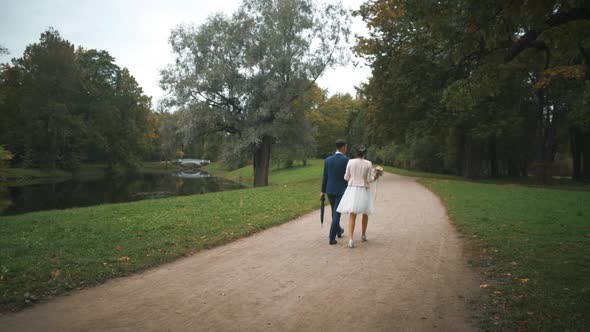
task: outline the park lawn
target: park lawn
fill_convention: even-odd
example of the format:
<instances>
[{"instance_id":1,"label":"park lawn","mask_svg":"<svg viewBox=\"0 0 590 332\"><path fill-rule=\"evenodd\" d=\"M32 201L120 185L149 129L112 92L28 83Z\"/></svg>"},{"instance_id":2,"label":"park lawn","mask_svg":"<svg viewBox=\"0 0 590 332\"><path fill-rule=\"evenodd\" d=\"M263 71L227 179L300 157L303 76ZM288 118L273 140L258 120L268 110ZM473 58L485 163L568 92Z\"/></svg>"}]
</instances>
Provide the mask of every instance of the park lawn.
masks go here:
<instances>
[{"instance_id":1,"label":"park lawn","mask_svg":"<svg viewBox=\"0 0 590 332\"><path fill-rule=\"evenodd\" d=\"M291 182L297 182L315 180L321 180L323 169L323 160L319 159L308 160L305 166L299 161L289 168L279 168L277 164L270 166L270 173L269 182L272 186ZM203 170L217 176L226 178L247 187L253 187L253 168L251 164L238 169L229 171L222 163L215 162L203 167Z\"/></svg>"},{"instance_id":2,"label":"park lawn","mask_svg":"<svg viewBox=\"0 0 590 332\"><path fill-rule=\"evenodd\" d=\"M26 293L42 299L74 289L96 285L110 278L122 276L170 261L203 249L214 247L287 221L319 207L318 193L320 189L321 163L313 163L306 167L297 167L287 170L272 170L270 179L275 185L262 188L254 188L214 193L72 209L37 212L14 216L0 217L0 311L17 310L27 305L24 298Z\"/></svg>"},{"instance_id":3,"label":"park lawn","mask_svg":"<svg viewBox=\"0 0 590 332\"><path fill-rule=\"evenodd\" d=\"M472 182L490 184L515 184L537 188L558 189L584 191L590 191L590 183L586 182L573 181L570 177L553 177L549 183L543 183L533 177L524 178L520 177L480 178L476 178L468 179L460 176L449 174L424 172L411 170L390 166L382 166L386 172L392 173L404 176L419 178L446 179L449 180L468 181Z\"/></svg>"},{"instance_id":4,"label":"park lawn","mask_svg":"<svg viewBox=\"0 0 590 332\"><path fill-rule=\"evenodd\" d=\"M404 176L424 178L428 178L451 179L458 180L462 178L461 177L454 175L435 173L430 173L418 171L414 171L400 168L391 166L381 166L384 170L386 172L392 173Z\"/></svg>"},{"instance_id":5,"label":"park lawn","mask_svg":"<svg viewBox=\"0 0 590 332\"><path fill-rule=\"evenodd\" d=\"M546 189L507 184L498 185L430 178L419 180L442 198L448 209L448 213L461 234L467 239L469 256L473 265L482 273L482 283L485 293L480 305L482 314L481 323L484 330L506 330L589 331L590 325L590 192Z\"/></svg>"},{"instance_id":6,"label":"park lawn","mask_svg":"<svg viewBox=\"0 0 590 332\"><path fill-rule=\"evenodd\" d=\"M227 166L227 165L221 162L213 162L209 164L202 167L200 168L203 170L209 173L218 177L226 177L227 179L227 174L231 171Z\"/></svg>"},{"instance_id":7,"label":"park lawn","mask_svg":"<svg viewBox=\"0 0 590 332\"><path fill-rule=\"evenodd\" d=\"M232 181L240 184L246 187L253 187L253 169L252 165L248 165L234 170L229 169L226 165L221 162L214 162L202 167L201 169L215 176L219 177L223 177ZM268 181L271 181L270 177ZM272 168L270 170L272 173Z\"/></svg>"},{"instance_id":8,"label":"park lawn","mask_svg":"<svg viewBox=\"0 0 590 332\"><path fill-rule=\"evenodd\" d=\"M168 164L166 167L166 163L162 161L147 161L142 163L139 170L141 173L158 174L165 174L169 173L174 170L182 169L181 167L177 166L172 162L168 162Z\"/></svg>"}]
</instances>

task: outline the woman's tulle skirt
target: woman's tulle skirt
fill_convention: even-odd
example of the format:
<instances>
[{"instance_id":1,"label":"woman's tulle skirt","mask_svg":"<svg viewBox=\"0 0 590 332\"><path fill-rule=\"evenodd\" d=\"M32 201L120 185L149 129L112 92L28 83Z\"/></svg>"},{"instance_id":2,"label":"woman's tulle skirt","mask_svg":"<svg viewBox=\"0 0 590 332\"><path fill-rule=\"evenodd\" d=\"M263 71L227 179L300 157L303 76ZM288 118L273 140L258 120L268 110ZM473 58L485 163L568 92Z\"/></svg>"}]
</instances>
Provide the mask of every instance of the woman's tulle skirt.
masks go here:
<instances>
[{"instance_id":1,"label":"woman's tulle skirt","mask_svg":"<svg viewBox=\"0 0 590 332\"><path fill-rule=\"evenodd\" d=\"M368 214L367 215L373 214L374 210L374 203L373 196L369 188L365 187L348 186L338 206L337 211L341 213Z\"/></svg>"}]
</instances>

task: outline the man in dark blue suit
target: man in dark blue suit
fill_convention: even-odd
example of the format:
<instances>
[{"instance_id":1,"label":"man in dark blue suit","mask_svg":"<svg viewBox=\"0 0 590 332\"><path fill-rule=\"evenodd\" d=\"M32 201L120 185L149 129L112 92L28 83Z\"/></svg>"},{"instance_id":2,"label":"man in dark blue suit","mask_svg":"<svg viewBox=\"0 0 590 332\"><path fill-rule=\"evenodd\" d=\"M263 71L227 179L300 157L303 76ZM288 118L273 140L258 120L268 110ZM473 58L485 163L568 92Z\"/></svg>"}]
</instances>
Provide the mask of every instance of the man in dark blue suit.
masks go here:
<instances>
[{"instance_id":1,"label":"man in dark blue suit","mask_svg":"<svg viewBox=\"0 0 590 332\"><path fill-rule=\"evenodd\" d=\"M347 144L345 140L340 139L336 141L336 146L337 150L335 154L325 159L321 193L323 195L327 194L332 210L332 221L329 236L329 244L332 245L337 243L336 236L341 237L344 231L340 226L340 213L336 211L336 210L341 199L348 184L344 177L349 158L345 155L347 151Z\"/></svg>"}]
</instances>

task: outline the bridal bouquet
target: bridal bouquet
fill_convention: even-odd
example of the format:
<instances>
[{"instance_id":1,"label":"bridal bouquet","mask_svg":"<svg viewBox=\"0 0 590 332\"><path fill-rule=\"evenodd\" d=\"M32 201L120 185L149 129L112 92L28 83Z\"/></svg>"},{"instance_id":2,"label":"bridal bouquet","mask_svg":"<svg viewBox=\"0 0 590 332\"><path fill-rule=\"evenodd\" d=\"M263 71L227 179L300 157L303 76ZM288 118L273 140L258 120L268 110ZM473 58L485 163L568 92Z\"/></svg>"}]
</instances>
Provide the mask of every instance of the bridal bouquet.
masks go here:
<instances>
[{"instance_id":1,"label":"bridal bouquet","mask_svg":"<svg viewBox=\"0 0 590 332\"><path fill-rule=\"evenodd\" d=\"M376 167L375 168L376 172L379 176L383 175L384 171L382 167L378 166Z\"/></svg>"}]
</instances>

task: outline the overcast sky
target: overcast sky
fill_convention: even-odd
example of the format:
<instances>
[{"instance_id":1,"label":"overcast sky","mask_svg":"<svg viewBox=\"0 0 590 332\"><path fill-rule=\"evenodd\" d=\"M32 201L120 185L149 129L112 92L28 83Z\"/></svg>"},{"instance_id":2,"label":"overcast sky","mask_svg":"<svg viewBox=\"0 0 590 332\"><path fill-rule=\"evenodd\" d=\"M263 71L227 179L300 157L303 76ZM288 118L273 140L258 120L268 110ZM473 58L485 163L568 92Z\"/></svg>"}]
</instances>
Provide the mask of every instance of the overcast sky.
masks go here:
<instances>
[{"instance_id":1,"label":"overcast sky","mask_svg":"<svg viewBox=\"0 0 590 332\"><path fill-rule=\"evenodd\" d=\"M159 86L159 70L174 60L168 42L170 31L179 24L188 23L200 24L211 14L220 12L231 14L238 6L241 0L163 0L159 1L153 0L77 0L0 0L0 43L10 51L9 56L0 56L0 63L9 62L11 58L21 56L26 46L37 41L41 33L50 26L56 28L64 38L77 46L106 50L114 57L119 66L128 68L147 94L153 97L156 102L164 93ZM320 87L328 89L330 94L337 93L350 93L354 95L354 87L367 80L371 70L361 65L351 65L335 68L325 73L319 81ZM366 34L365 24L358 18L353 18L352 33ZM365 0L343 0L344 7L357 10ZM363 62L353 58L354 63Z\"/></svg>"}]
</instances>

